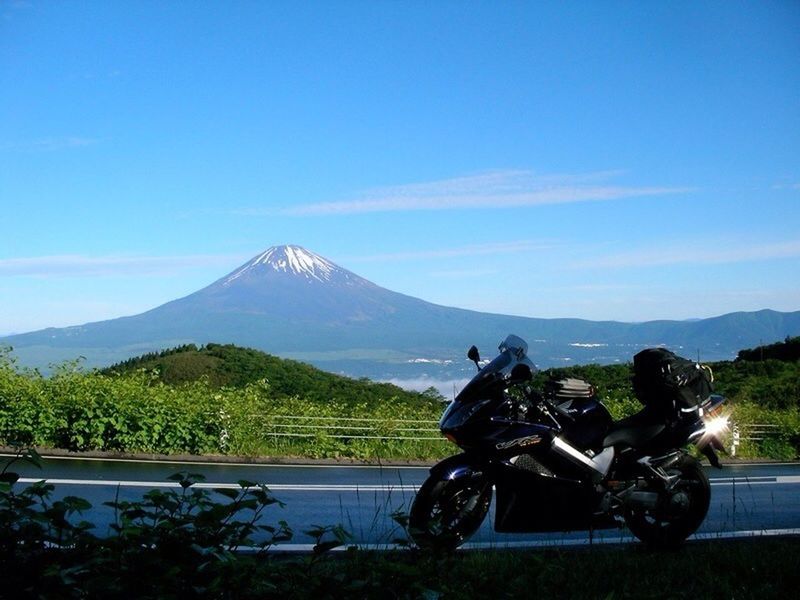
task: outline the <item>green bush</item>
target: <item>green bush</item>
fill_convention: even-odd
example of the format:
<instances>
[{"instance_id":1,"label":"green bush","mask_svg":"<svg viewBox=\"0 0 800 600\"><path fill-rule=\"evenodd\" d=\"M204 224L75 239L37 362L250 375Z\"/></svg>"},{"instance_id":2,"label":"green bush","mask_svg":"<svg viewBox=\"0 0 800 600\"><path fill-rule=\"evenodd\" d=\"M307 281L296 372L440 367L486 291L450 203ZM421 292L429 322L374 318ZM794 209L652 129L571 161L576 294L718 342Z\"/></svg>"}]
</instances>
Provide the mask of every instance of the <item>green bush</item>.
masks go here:
<instances>
[{"instance_id":1,"label":"green bush","mask_svg":"<svg viewBox=\"0 0 800 600\"><path fill-rule=\"evenodd\" d=\"M231 591L247 585L248 597L257 597L271 588L269 577L252 583L253 572L267 549L275 543L291 539L292 531L284 521L269 525L262 520L268 508L280 504L265 486L245 481L239 483L239 489L196 489L194 483L205 480L202 475L179 473L167 478L179 484L180 490L150 490L138 501L115 500L104 503L115 510L116 518L109 537L96 537L91 531L94 525L79 518L93 506L84 499L70 495L56 500L53 485L41 481L18 490L18 475L9 470L6 463L0 475L0 597L17 598L213 598L228 597ZM256 556L240 557L234 553L241 547L256 549ZM32 450L17 456L39 465L38 455Z\"/></svg>"},{"instance_id":2,"label":"green bush","mask_svg":"<svg viewBox=\"0 0 800 600\"><path fill-rule=\"evenodd\" d=\"M240 387L215 387L205 378L175 386L163 383L152 372L136 371L122 375L79 371L73 363L59 368L49 379L31 371L19 372L8 359L0 362L0 444L18 443L78 451L97 450L173 454L180 453L375 459L402 458L437 458L449 451L443 437L428 441L367 439L362 436L420 437L402 433L398 420L429 420L427 428L433 429L442 407L438 401L418 394L319 400L275 394L267 381L259 380ZM363 423L347 419L370 419L369 428ZM286 415L303 418L290 421L283 419ZM434 431L425 433L424 437L435 435Z\"/></svg>"},{"instance_id":3,"label":"green bush","mask_svg":"<svg viewBox=\"0 0 800 600\"><path fill-rule=\"evenodd\" d=\"M749 458L769 458L781 460L791 460L797 457L800 446L800 410L794 409L780 411L769 409L751 402L732 403L731 424L739 427L742 439L737 451L737 456ZM766 438L761 440L751 440L746 438L752 437L752 430L745 426L754 424L771 426L768 435L756 436Z\"/></svg>"}]
</instances>

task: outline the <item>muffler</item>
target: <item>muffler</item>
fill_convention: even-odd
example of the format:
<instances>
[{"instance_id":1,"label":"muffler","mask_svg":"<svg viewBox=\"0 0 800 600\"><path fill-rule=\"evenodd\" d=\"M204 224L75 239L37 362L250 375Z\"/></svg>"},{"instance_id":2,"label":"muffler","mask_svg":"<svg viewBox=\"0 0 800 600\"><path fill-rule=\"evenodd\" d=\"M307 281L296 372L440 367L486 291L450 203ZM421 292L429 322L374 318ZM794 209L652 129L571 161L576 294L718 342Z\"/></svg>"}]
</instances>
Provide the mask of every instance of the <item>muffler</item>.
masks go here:
<instances>
[{"instance_id":1,"label":"muffler","mask_svg":"<svg viewBox=\"0 0 800 600\"><path fill-rule=\"evenodd\" d=\"M659 497L659 493L639 490L633 490L626 494L622 495L625 505L632 508L651 510L656 508L658 503Z\"/></svg>"}]
</instances>

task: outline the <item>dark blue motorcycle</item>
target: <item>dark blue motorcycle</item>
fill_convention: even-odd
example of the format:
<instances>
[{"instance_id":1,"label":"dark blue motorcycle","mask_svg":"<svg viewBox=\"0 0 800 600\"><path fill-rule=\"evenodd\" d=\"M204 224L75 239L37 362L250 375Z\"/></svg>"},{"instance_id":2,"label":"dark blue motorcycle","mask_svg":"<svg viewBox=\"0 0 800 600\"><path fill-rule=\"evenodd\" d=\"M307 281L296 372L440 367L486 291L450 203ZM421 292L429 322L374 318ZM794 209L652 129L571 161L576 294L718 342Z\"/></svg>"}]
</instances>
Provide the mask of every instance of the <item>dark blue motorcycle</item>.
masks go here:
<instances>
[{"instance_id":1,"label":"dark blue motorcycle","mask_svg":"<svg viewBox=\"0 0 800 600\"><path fill-rule=\"evenodd\" d=\"M481 369L478 350L473 345L467 356L478 365L479 372L447 407L439 423L442 433L464 451L435 465L417 494L410 510L410 534L419 547L457 548L481 526L496 492L496 532L546 532L603 529L627 525L636 537L653 546L676 546L697 530L703 521L710 505L710 484L699 462L682 448L695 442L714 465L720 467L714 448L722 449L719 438L728 423L719 407L725 398L711 394L711 370L659 348L642 351L634 359L634 390L646 406L637 414L615 422L588 383L573 379L552 384L547 392L535 392L526 385L537 369L527 356L528 346L521 338L511 335L499 346L500 354Z\"/></svg>"}]
</instances>

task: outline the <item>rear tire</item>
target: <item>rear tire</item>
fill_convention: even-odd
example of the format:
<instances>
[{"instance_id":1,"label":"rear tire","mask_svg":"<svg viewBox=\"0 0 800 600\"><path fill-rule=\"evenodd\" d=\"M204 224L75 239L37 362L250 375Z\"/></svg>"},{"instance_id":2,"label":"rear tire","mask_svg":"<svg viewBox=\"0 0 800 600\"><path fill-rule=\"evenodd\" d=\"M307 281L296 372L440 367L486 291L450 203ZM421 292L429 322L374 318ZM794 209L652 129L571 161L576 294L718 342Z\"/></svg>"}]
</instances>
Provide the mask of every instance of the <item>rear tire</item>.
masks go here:
<instances>
[{"instance_id":1,"label":"rear tire","mask_svg":"<svg viewBox=\"0 0 800 600\"><path fill-rule=\"evenodd\" d=\"M629 508L625 514L625 521L632 533L640 540L651 546L662 548L673 548L678 546L697 530L704 520L710 505L711 490L709 481L700 463L690 457L685 457L679 464L667 471L671 475L680 473L681 478L671 493L663 492L656 509Z\"/></svg>"},{"instance_id":2,"label":"rear tire","mask_svg":"<svg viewBox=\"0 0 800 600\"><path fill-rule=\"evenodd\" d=\"M462 544L479 528L487 513L491 502L492 487L486 477L474 477L464 476L449 480L444 480L433 477L429 477L420 488L413 502L410 513L409 532L415 543L422 548L448 551L453 550Z\"/></svg>"}]
</instances>

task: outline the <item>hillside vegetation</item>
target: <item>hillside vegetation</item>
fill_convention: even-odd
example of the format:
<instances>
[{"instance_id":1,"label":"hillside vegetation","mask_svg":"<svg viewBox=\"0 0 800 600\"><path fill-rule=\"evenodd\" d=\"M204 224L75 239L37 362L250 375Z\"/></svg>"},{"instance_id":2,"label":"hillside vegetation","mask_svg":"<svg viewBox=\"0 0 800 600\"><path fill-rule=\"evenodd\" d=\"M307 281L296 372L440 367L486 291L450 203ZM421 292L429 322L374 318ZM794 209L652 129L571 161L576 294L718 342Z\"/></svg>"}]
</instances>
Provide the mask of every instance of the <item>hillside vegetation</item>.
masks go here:
<instances>
[{"instance_id":1,"label":"hillside vegetation","mask_svg":"<svg viewBox=\"0 0 800 600\"><path fill-rule=\"evenodd\" d=\"M75 363L64 363L48 378L36 371L17 369L8 351L0 353L0 444L17 444L62 448L77 451L95 450L173 454L180 453L267 456L346 457L375 460L433 458L441 455L446 445L437 433L416 434L413 427L432 429L442 410L438 395L409 392L395 386L337 376L294 361L282 360L257 351L229 346L210 345L203 348L188 346L127 362L104 371L84 371Z\"/></svg>"},{"instance_id":2,"label":"hillside vegetation","mask_svg":"<svg viewBox=\"0 0 800 600\"><path fill-rule=\"evenodd\" d=\"M283 360L258 351L229 345L210 344L204 347L186 346L133 359L101 371L84 371L75 363L64 363L49 377L16 368L8 351L0 351L0 444L18 443L80 451L95 450L158 453L222 454L264 456L343 457L374 460L391 459L434 459L448 455L455 449L439 435L435 425L442 411L442 397L434 392L418 393L405 391L395 386L337 376L296 361ZM737 361L713 363L716 391L727 396L736 424L769 424L772 433L767 439L749 440L745 429L738 455L793 459L800 448L800 361L771 358L756 361L740 357ZM577 377L591 381L616 419L633 413L642 408L631 389L631 365L589 365L547 370L536 375L534 387L541 387L548 378ZM747 356L787 356L786 347L797 343L791 340L752 351Z\"/></svg>"},{"instance_id":3,"label":"hillside vegetation","mask_svg":"<svg viewBox=\"0 0 800 600\"><path fill-rule=\"evenodd\" d=\"M211 388L235 387L240 388L266 380L272 393L278 397L302 397L315 402L343 402L378 401L394 397L413 404L439 398L434 389L422 394L408 391L391 384L374 382L364 379L358 380L329 373L302 362L278 358L258 350L231 345L209 344L200 347L190 344L156 353L150 353L119 363L101 371L105 375L123 375L142 371L150 373L155 381L170 385L178 385L205 380Z\"/></svg>"},{"instance_id":4,"label":"hillside vegetation","mask_svg":"<svg viewBox=\"0 0 800 600\"><path fill-rule=\"evenodd\" d=\"M784 342L780 342L750 349L745 349L740 351L737 356L737 361L762 361L766 359L772 359L784 361L796 361L800 360L800 336L796 337L787 337Z\"/></svg>"}]
</instances>

